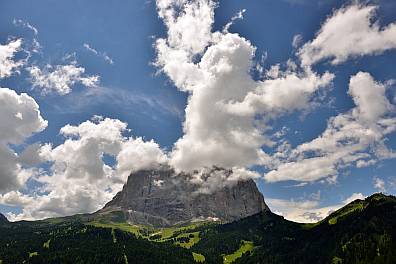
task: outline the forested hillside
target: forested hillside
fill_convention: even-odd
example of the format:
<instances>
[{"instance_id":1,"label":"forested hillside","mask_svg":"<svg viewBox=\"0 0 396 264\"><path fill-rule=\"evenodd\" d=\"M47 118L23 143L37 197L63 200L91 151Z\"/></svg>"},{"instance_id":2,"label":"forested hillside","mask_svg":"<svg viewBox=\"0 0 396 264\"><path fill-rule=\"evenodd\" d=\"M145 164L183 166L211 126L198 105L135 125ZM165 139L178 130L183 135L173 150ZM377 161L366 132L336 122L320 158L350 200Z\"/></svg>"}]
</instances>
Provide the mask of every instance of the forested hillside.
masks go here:
<instances>
[{"instance_id":1,"label":"forested hillside","mask_svg":"<svg viewBox=\"0 0 396 264\"><path fill-rule=\"evenodd\" d=\"M229 224L201 223L193 223L187 226L177 226L166 228L156 228L145 226L133 226L126 223L111 222L105 219L94 220L86 217L79 216L32 222L22 222L10 223L3 220L0 224L0 263L192 263L196 262L219 263L393 263L396 258L396 197L377 194L363 200L357 200L335 212L325 219L315 224L301 224L288 221L268 211Z\"/></svg>"}]
</instances>

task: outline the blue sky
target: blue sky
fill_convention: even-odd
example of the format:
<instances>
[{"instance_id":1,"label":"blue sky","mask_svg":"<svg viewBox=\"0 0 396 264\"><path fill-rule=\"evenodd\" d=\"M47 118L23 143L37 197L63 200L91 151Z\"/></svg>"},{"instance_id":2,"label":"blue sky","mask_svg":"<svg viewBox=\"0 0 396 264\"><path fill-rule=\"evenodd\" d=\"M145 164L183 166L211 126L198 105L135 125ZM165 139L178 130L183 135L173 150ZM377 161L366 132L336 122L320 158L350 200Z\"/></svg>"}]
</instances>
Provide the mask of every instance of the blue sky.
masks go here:
<instances>
[{"instance_id":1,"label":"blue sky","mask_svg":"<svg viewBox=\"0 0 396 264\"><path fill-rule=\"evenodd\" d=\"M196 166L182 159L193 154L185 152L191 142L205 146L209 141L193 142L198 132L192 129L183 132L184 121L192 119L193 115L186 117L185 108L191 103L196 105L197 115L216 115L216 111L205 111L197 104L206 100L187 99L198 90L195 78L192 85L179 81L183 72L182 60L179 69L169 69L168 61L161 62L161 57L169 59L156 43L157 39L166 39L169 51L184 51L194 59L188 63L192 65L207 55L207 50L220 44L215 42L189 43L197 40L182 40L182 45L172 43L170 29L180 30L182 36L193 27L195 22L187 22L188 27L179 29L175 23L163 24L164 18L159 16L155 1L84 1L80 0L60 1L27 1L15 0L0 2L0 44L4 45L21 38L22 44L9 60L16 62L22 60L22 64L0 78L0 87L9 88L18 94L27 93L39 106L41 116L49 124L25 133L22 142L10 140L3 144L20 156L29 145L39 142L43 148L49 142L52 148L46 158L34 165L17 163L25 169L30 169L31 178L22 180L11 188L1 188L0 210L15 219L39 218L94 210L102 205L89 202L83 206L71 206L68 200L54 191L56 182L68 182L68 168L60 172L53 164L64 164L74 168L70 160L62 161L63 156L54 150L57 146L66 147L66 140L74 141L76 149L84 138L80 125L95 116L102 116L90 123L99 125L106 118L123 121L130 130L120 129L124 138L121 143L99 151L99 155L103 155L100 171L107 175L106 164L117 173L117 149L124 149L127 140L131 145L145 148L151 142L162 149L160 154L154 149L157 161L168 155L176 166ZM289 59L299 67L295 71L299 77L307 75L306 65L318 80L327 72L335 76L322 87L315 87L306 102L297 101L287 110L273 109L266 105L258 106L256 116L272 116L265 124L265 136L275 141L273 145L258 147L272 158L270 163L252 161L235 152L235 160L229 157L217 160L203 159L203 165L221 165L248 168L258 173L257 182L271 208L293 220L311 221L340 206L351 196L360 198L378 191L396 194L396 177L392 151L396 146L396 138L393 130L372 142L358 154L376 152L373 147L385 142L390 153L386 157L375 155L373 164L358 168L356 161L346 162L330 175L324 174L311 179L283 177L280 164L305 161L307 153L275 160L276 147L283 142L287 142L291 151L300 145L318 138L328 127L329 118L351 111L356 103L348 90L351 78L361 72L368 73L375 84L385 88L384 96L393 105L395 86L392 81L396 76L396 36L389 33L391 40L383 43L380 48L371 43L363 50L354 50L353 40L348 47L349 55L339 63L330 63L341 51L326 51L326 43L321 48L325 55L318 61L313 60L303 67L301 63L303 48L313 43L326 19L336 15L338 10L353 7L363 9L372 6L378 7L372 17L378 23L377 34L396 21L396 3L391 0L352 2L325 0L320 1L290 0L259 0L245 1L229 0L215 2L213 24L209 23L212 32L222 32L221 38L236 32L239 41L243 38L256 48L251 64L259 64L263 70L250 73L250 77L259 82L269 78L265 73L278 63L284 74L292 75L286 65ZM54 88L54 82L40 85L40 81L62 64L85 70L70 85L66 94ZM93 188L101 193L101 203L114 194L121 182L114 180L105 183L101 177ZM235 19L226 33L222 29L240 10L246 10L241 19ZM59 206L69 206L70 210L60 212L48 209L56 200ZM69 124L80 131L63 134L59 131ZM377 118L393 118L394 110L390 108ZM264 176L271 171L276 171L277 180L270 180ZM272 135L283 129L285 133L275 140ZM253 156L259 150L242 149ZM95 77L99 78L93 84L83 83ZM315 213L313 218L302 216L305 212ZM227 93L227 79L220 84ZM70 195L79 195L81 190L72 190ZM220 150L204 154L218 156ZM220 141L219 149L230 141ZM191 160L200 160L202 156L191 156ZM39 43L39 49L35 52L33 43ZM136 156L140 155L136 150L127 149ZM120 125L110 122L106 128ZM35 207L30 203L39 203L43 207ZM114 183L118 186L104 192ZM349 37L340 35L340 42ZM224 156L230 153L225 145ZM33 69L38 69L40 74L34 75ZM256 131L250 125L246 131ZM85 184L80 178L75 184ZM132 141L141 137L143 142ZM104 136L104 140L115 141ZM46 198L39 198L53 192ZM94 125L95 129L105 129ZM127 169L137 169L133 165ZM369 25L372 30L376 25ZM91 179L89 170L87 178ZM53 176L53 180L45 179Z\"/></svg>"}]
</instances>

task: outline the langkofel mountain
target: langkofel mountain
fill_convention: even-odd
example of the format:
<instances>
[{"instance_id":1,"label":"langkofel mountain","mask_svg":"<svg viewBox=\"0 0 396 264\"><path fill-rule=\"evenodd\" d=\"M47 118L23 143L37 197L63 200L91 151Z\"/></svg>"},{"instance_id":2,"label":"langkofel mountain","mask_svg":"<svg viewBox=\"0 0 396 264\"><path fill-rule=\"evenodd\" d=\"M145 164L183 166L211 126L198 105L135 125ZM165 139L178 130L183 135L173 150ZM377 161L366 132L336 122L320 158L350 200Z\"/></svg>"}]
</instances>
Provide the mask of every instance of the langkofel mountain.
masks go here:
<instances>
[{"instance_id":1,"label":"langkofel mountain","mask_svg":"<svg viewBox=\"0 0 396 264\"><path fill-rule=\"evenodd\" d=\"M121 191L101 210L94 215L100 217L112 217L116 216L122 218L130 223L157 226L170 226L189 222L207 220L217 220L221 222L230 222L244 218L258 213L264 211L269 210L262 195L257 188L253 180L240 181L220 186L213 186L213 184L204 189L202 184L193 181L197 174L191 173L176 173L175 170L167 166L164 166L154 170L142 170L132 173ZM219 168L213 168L202 175L202 178L207 180L214 174L222 174L226 177L233 171Z\"/></svg>"}]
</instances>

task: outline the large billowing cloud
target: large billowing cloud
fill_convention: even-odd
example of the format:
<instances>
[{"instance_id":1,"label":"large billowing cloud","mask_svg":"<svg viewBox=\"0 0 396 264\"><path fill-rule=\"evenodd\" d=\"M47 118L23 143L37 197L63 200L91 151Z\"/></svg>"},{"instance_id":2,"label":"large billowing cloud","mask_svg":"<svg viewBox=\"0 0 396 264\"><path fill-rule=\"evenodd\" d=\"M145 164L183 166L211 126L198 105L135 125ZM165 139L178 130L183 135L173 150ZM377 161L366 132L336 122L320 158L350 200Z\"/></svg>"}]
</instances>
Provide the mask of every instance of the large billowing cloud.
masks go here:
<instances>
[{"instance_id":1,"label":"large billowing cloud","mask_svg":"<svg viewBox=\"0 0 396 264\"><path fill-rule=\"evenodd\" d=\"M0 88L0 173L0 193L4 193L8 191L19 189L31 175L33 171L24 168L20 158L10 146L10 144L17 145L23 143L25 139L29 137L33 134L41 131L46 128L47 122L42 117L40 113L39 107L34 99L26 94L18 94L14 91L7 88Z\"/></svg>"},{"instance_id":2,"label":"large billowing cloud","mask_svg":"<svg viewBox=\"0 0 396 264\"><path fill-rule=\"evenodd\" d=\"M359 167L368 166L374 164L381 159L394 158L395 154L386 145L386 136L396 130L396 117L394 112L395 106L390 103L386 96L386 85L376 82L370 74L364 72L360 72L350 78L349 89L348 93L354 101L356 106L349 111L329 119L326 130L318 137L309 142L299 145L294 149L285 151L290 151L291 155L279 155L282 156L287 156L286 160L280 160L278 167L265 175L265 179L270 182L289 180L306 181L314 181L325 178L333 182L337 176L338 170L353 165Z\"/></svg>"},{"instance_id":3,"label":"large billowing cloud","mask_svg":"<svg viewBox=\"0 0 396 264\"><path fill-rule=\"evenodd\" d=\"M11 41L7 44L4 45L0 44L0 78L3 78L11 76L19 67L23 65L23 60L17 61L14 60L14 55L15 57L16 53L22 50L22 39L17 39L12 41Z\"/></svg>"},{"instance_id":4,"label":"large billowing cloud","mask_svg":"<svg viewBox=\"0 0 396 264\"><path fill-rule=\"evenodd\" d=\"M124 183L126 178L130 173L131 171L135 171L141 169L145 169L156 168L160 164L165 164L169 161L166 155L160 147L154 140L146 141L139 137L134 139L132 138L124 141L121 147L121 149L116 158L117 162L117 167L116 169L118 176L122 178Z\"/></svg>"},{"instance_id":5,"label":"large billowing cloud","mask_svg":"<svg viewBox=\"0 0 396 264\"><path fill-rule=\"evenodd\" d=\"M374 17L377 6L354 4L338 10L326 20L317 34L315 39L305 44L298 53L304 65L310 65L325 59L331 59L332 64L338 64L347 60L348 58L374 54L380 54L387 50L396 49L396 23L392 23L383 27L380 26L378 21L374 21Z\"/></svg>"},{"instance_id":6,"label":"large billowing cloud","mask_svg":"<svg viewBox=\"0 0 396 264\"><path fill-rule=\"evenodd\" d=\"M23 211L20 215L14 216L14 219L37 219L52 216L60 216L94 211L99 209L119 191L131 171L151 167L166 162L167 158L158 145L152 141L145 142L142 138L123 137L123 133L127 131L127 124L115 119L95 117L93 121L86 121L77 126L67 125L62 128L60 132L65 138L63 143L55 147L48 144L41 147L38 151L41 160L49 162L51 166L48 172L43 172L35 177L36 181L42 185L39 189L41 195L27 195L16 192L12 195L13 199L6 195L2 197L2 201L23 205ZM114 164L106 160L106 156L115 158Z\"/></svg>"},{"instance_id":7,"label":"large billowing cloud","mask_svg":"<svg viewBox=\"0 0 396 264\"><path fill-rule=\"evenodd\" d=\"M321 76L315 73L308 67L300 68L291 61L285 71L278 70L263 80L255 81L249 73L253 65L255 48L248 40L236 34L226 32L212 32L214 2L208 0L188 1L179 1L157 0L158 13L168 28L166 39L156 40L157 64L169 77L180 90L189 93L188 104L185 111L184 134L176 143L171 154L171 164L179 169L189 170L216 165L226 167L244 167L267 162L268 156L260 149L264 145L271 145L272 141L263 133L268 129L267 122L285 113L310 108L314 93L331 83L333 75L326 73Z\"/></svg>"}]
</instances>

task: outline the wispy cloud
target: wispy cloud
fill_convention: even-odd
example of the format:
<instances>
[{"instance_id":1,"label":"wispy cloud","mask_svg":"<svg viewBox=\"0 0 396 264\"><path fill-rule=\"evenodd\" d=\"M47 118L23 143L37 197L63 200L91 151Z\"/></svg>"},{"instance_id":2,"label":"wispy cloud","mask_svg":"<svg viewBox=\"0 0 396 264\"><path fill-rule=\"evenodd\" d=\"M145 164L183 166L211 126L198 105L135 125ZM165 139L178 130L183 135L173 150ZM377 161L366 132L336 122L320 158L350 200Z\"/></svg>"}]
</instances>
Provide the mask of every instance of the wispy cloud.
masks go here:
<instances>
[{"instance_id":1,"label":"wispy cloud","mask_svg":"<svg viewBox=\"0 0 396 264\"><path fill-rule=\"evenodd\" d=\"M223 30L224 32L228 32L230 27L235 23L235 21L244 19L243 18L243 16L246 11L246 9L243 9L241 10L235 15L231 18L230 22L229 22L224 26Z\"/></svg>"},{"instance_id":2,"label":"wispy cloud","mask_svg":"<svg viewBox=\"0 0 396 264\"><path fill-rule=\"evenodd\" d=\"M53 105L58 113L80 113L103 104L107 104L112 101L112 105L117 105L118 112L126 111L130 113L134 113L138 111L139 114L145 115L152 119L156 119L156 115L159 113L170 115L182 120L183 116L183 109L179 108L171 102L167 102L154 96L149 96L144 94L140 94L130 90L111 87L98 86L90 89L86 89L78 92L69 94L64 100L55 105Z\"/></svg>"},{"instance_id":3,"label":"wispy cloud","mask_svg":"<svg viewBox=\"0 0 396 264\"><path fill-rule=\"evenodd\" d=\"M29 30L33 32L34 36L30 41L29 39L31 38L25 38L24 41L25 46L27 46L25 52L29 54L29 58L32 54L30 53L40 53L42 49L43 48L38 40L38 36L39 32L37 28L28 22L20 19L14 19L13 22L14 26L24 28Z\"/></svg>"},{"instance_id":4,"label":"wispy cloud","mask_svg":"<svg viewBox=\"0 0 396 264\"><path fill-rule=\"evenodd\" d=\"M374 189L375 187L378 191L385 192L386 190L385 185L385 181L379 177L374 177L373 181Z\"/></svg>"},{"instance_id":5,"label":"wispy cloud","mask_svg":"<svg viewBox=\"0 0 396 264\"><path fill-rule=\"evenodd\" d=\"M14 25L17 26L29 29L32 31L33 31L34 35L38 36L38 29L32 25L30 23L20 19L14 19L13 22Z\"/></svg>"},{"instance_id":6,"label":"wispy cloud","mask_svg":"<svg viewBox=\"0 0 396 264\"><path fill-rule=\"evenodd\" d=\"M100 52L95 49L88 44L86 43L84 43L83 46L84 48L97 56L102 58L103 59L108 63L110 64L114 64L114 62L112 58L108 56L105 52Z\"/></svg>"}]
</instances>

